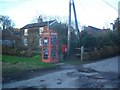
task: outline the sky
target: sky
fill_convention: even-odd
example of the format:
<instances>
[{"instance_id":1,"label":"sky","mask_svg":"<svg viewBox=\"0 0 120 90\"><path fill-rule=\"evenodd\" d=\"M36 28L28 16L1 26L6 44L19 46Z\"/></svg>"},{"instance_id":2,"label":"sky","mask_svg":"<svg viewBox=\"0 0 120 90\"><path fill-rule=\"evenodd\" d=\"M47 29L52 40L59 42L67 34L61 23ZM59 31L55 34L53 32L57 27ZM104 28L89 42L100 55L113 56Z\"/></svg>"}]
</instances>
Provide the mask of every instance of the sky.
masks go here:
<instances>
[{"instance_id":1,"label":"sky","mask_svg":"<svg viewBox=\"0 0 120 90\"><path fill-rule=\"evenodd\" d=\"M68 24L68 18L69 4L69 0L0 0L0 15L6 15L8 16L14 21L16 29L17 28L21 28L27 24L32 23L33 23L33 19L35 19L35 17L39 15L48 16L54 16L61 17L61 21L67 22ZM83 26L84 25L89 26L87 25L93 26L99 28L110 28L110 23L113 23L114 21L118 16L118 11L115 9L118 9L118 4L119 0L74 0L75 5L76 9L77 19L79 23L79 26ZM74 19L73 16L73 10L72 13L72 19ZM109 3L110 5L106 4ZM108 3L105 3L106 2Z\"/></svg>"}]
</instances>

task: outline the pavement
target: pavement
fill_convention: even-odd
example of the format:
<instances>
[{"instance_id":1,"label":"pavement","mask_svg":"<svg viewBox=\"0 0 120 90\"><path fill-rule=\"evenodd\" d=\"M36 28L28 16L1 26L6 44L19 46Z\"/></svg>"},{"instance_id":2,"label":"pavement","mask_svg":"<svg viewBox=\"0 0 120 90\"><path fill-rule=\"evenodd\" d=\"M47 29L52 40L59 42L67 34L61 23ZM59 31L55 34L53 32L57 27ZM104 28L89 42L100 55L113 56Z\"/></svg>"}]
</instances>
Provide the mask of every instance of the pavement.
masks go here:
<instances>
[{"instance_id":1,"label":"pavement","mask_svg":"<svg viewBox=\"0 0 120 90\"><path fill-rule=\"evenodd\" d=\"M82 67L80 66L64 64L65 63L59 64L60 66L63 70L57 71L40 76L32 78L27 80L23 80L10 83L3 84L3 89L8 88L118 88L118 59L120 58L116 57L112 57L114 58L111 58L96 62L88 64L84 64Z\"/></svg>"}]
</instances>

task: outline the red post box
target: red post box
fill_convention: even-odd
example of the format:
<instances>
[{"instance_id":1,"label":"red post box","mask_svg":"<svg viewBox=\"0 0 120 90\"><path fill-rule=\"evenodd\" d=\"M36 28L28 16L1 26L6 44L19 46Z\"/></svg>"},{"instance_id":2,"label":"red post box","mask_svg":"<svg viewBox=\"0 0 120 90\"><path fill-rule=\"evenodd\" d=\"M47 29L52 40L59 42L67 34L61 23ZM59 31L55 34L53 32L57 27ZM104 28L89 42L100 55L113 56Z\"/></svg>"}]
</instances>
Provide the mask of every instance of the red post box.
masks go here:
<instances>
[{"instance_id":1,"label":"red post box","mask_svg":"<svg viewBox=\"0 0 120 90\"><path fill-rule=\"evenodd\" d=\"M63 44L62 47L63 59L64 60L66 60L67 56L67 45L65 44Z\"/></svg>"},{"instance_id":2,"label":"red post box","mask_svg":"<svg viewBox=\"0 0 120 90\"><path fill-rule=\"evenodd\" d=\"M42 62L48 62L46 63L53 62L58 62L58 36L57 32L56 32L52 30L47 30L47 29L43 31L42 36Z\"/></svg>"},{"instance_id":3,"label":"red post box","mask_svg":"<svg viewBox=\"0 0 120 90\"><path fill-rule=\"evenodd\" d=\"M62 46L62 53L66 53L67 51L67 45L65 44L63 45Z\"/></svg>"}]
</instances>

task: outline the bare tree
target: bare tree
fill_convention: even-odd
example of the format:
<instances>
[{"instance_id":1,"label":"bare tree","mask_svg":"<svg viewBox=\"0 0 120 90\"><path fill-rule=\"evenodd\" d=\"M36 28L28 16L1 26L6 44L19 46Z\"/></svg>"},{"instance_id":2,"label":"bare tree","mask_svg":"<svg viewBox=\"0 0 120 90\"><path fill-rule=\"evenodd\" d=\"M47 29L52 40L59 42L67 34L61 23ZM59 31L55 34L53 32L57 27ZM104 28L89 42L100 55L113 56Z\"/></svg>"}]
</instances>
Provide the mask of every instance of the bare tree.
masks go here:
<instances>
[{"instance_id":1,"label":"bare tree","mask_svg":"<svg viewBox=\"0 0 120 90\"><path fill-rule=\"evenodd\" d=\"M9 16L6 16L0 15L0 22L2 26L2 28L3 30L7 28L12 27L15 25L11 19L10 20Z\"/></svg>"}]
</instances>

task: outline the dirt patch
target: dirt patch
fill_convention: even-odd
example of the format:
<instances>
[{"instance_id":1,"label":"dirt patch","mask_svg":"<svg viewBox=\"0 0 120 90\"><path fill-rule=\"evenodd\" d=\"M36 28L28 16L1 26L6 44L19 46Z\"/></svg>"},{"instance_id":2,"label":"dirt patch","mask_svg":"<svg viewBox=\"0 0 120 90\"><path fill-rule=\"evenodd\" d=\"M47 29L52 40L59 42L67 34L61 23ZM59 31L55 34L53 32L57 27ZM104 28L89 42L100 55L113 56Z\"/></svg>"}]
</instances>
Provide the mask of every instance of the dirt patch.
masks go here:
<instances>
[{"instance_id":1,"label":"dirt patch","mask_svg":"<svg viewBox=\"0 0 120 90\"><path fill-rule=\"evenodd\" d=\"M23 80L25 80L35 77L40 76L45 74L50 73L57 71L58 71L58 67L52 67L50 68L39 69L33 70L25 71L21 73L12 73L6 74L2 74L2 82L3 84L7 83L12 82ZM59 70L60 70L60 69L59 68Z\"/></svg>"}]
</instances>

